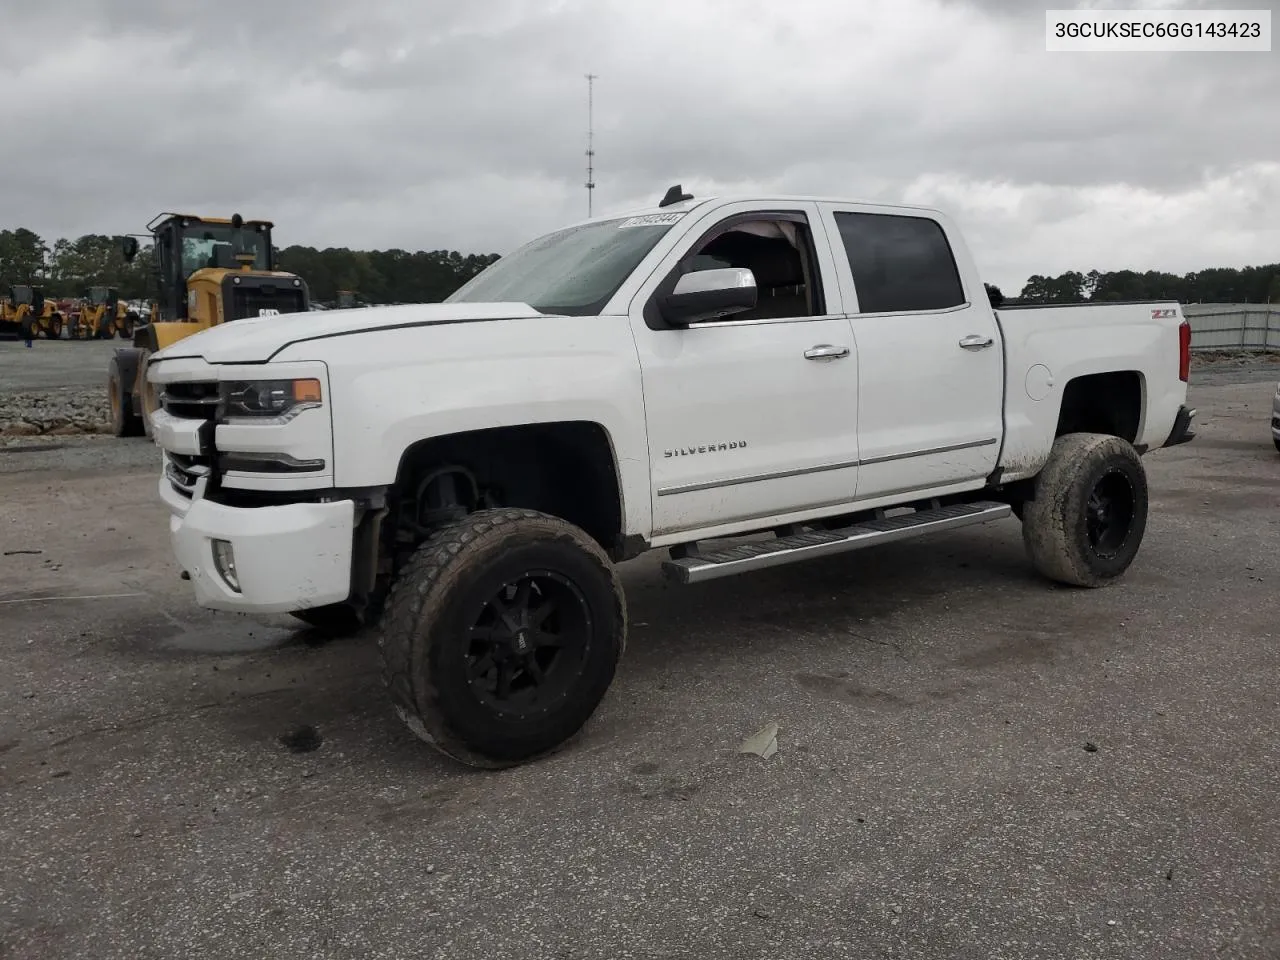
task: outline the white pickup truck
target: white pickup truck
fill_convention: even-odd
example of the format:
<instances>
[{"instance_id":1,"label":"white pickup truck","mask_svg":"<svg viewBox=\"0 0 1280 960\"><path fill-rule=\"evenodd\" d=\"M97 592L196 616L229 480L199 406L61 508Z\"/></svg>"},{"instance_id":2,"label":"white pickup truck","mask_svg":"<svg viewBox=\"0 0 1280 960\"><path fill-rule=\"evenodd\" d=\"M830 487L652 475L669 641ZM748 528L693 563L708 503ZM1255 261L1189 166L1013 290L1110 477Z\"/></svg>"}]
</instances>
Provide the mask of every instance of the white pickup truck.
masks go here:
<instances>
[{"instance_id":1,"label":"white pickup truck","mask_svg":"<svg viewBox=\"0 0 1280 960\"><path fill-rule=\"evenodd\" d=\"M1092 588L1114 580L1131 565L1145 530L1149 498L1141 454L1192 438L1187 400L1190 331L1176 302L1001 309L994 304L954 223L935 209L796 197L692 198L674 186L655 209L586 221L539 238L495 262L444 302L241 320L193 335L154 355L148 375L163 399L151 425L164 459L159 491L169 510L173 549L202 606L236 612L289 612L323 630L377 625L393 705L415 733L457 759L483 767L520 763L560 747L585 724L609 688L627 635L626 604L614 564L666 547L665 573L684 585L1017 515L1031 563L1049 579Z\"/></svg>"}]
</instances>

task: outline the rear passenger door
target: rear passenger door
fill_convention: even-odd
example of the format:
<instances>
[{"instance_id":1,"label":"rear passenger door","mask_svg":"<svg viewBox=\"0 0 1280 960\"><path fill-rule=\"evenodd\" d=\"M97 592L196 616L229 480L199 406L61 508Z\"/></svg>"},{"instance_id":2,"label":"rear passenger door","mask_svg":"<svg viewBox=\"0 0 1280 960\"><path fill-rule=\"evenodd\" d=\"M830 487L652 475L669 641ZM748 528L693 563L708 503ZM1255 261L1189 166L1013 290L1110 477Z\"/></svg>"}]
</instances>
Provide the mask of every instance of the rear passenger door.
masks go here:
<instances>
[{"instance_id":1,"label":"rear passenger door","mask_svg":"<svg viewBox=\"0 0 1280 960\"><path fill-rule=\"evenodd\" d=\"M996 465L1002 433L1003 363L998 327L983 286L968 290L964 278L976 276L965 245L942 217L920 211L860 205L822 204L822 217L830 239L845 308L849 313L858 351L859 405L859 501L896 497L908 492L939 493L979 487Z\"/></svg>"}]
</instances>

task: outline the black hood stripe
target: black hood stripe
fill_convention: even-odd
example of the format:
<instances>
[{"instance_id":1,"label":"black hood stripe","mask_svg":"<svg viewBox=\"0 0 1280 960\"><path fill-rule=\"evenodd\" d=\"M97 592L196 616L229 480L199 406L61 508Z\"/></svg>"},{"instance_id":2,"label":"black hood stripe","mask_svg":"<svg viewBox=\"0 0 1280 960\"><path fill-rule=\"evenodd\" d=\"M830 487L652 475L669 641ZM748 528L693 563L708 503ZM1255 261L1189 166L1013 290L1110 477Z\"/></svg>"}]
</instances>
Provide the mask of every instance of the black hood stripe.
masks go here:
<instances>
[{"instance_id":1,"label":"black hood stripe","mask_svg":"<svg viewBox=\"0 0 1280 960\"><path fill-rule=\"evenodd\" d=\"M288 341L278 347L264 360L243 360L225 361L239 365L251 365L268 363L280 353L292 346L301 343L329 339L363 333L389 331L423 327L472 323L503 322L511 320L536 319L528 316L505 316L501 317L467 318L419 321L413 321L384 326L370 326L309 336L300 337ZM155 359L154 364L169 360L178 360L201 359L212 363L199 354L189 354Z\"/></svg>"},{"instance_id":2,"label":"black hood stripe","mask_svg":"<svg viewBox=\"0 0 1280 960\"><path fill-rule=\"evenodd\" d=\"M455 319L406 322L394 325L369 327L304 337L289 341L277 348L264 362L268 362L287 348L299 343L336 338L360 333L389 331L423 327L475 323L500 322L519 319L534 319L529 317L515 317L508 316L504 317Z\"/></svg>"}]
</instances>

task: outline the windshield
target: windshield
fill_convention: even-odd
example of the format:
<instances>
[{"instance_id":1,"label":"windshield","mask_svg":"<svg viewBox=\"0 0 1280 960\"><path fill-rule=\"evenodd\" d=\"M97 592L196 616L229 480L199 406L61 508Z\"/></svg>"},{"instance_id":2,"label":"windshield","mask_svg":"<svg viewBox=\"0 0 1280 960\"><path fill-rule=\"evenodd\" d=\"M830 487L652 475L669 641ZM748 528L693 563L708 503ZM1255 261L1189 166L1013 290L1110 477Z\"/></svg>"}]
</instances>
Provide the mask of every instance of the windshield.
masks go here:
<instances>
[{"instance_id":1,"label":"windshield","mask_svg":"<svg viewBox=\"0 0 1280 960\"><path fill-rule=\"evenodd\" d=\"M444 302L521 302L547 314L597 315L625 280L682 214L662 214L590 223L547 234L496 261L454 293Z\"/></svg>"},{"instance_id":2,"label":"windshield","mask_svg":"<svg viewBox=\"0 0 1280 960\"><path fill-rule=\"evenodd\" d=\"M239 265L235 259L235 254L252 252L255 256L253 268L263 270L267 269L268 262L267 239L266 234L243 228L237 230L229 225L196 223L182 234L182 274L184 278L197 269L208 267L235 268Z\"/></svg>"}]
</instances>

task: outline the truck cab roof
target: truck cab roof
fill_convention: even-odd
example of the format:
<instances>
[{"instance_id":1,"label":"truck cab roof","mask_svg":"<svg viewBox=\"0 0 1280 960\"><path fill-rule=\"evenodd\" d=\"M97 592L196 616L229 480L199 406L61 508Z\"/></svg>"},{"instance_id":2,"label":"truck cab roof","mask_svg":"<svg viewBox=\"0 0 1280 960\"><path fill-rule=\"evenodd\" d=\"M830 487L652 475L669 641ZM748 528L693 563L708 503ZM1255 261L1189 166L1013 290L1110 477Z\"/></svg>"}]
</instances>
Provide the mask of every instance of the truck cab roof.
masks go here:
<instances>
[{"instance_id":1,"label":"truck cab roof","mask_svg":"<svg viewBox=\"0 0 1280 960\"><path fill-rule=\"evenodd\" d=\"M946 215L939 209L917 204L895 203L872 199L813 194L763 193L735 193L695 197L665 205L656 204L648 206L618 210L584 219L571 226L578 226L589 223L644 216L659 216L665 214L686 214L703 207L714 208L740 203L767 205L804 204L811 203L853 205L908 211L935 218L942 218Z\"/></svg>"}]
</instances>

